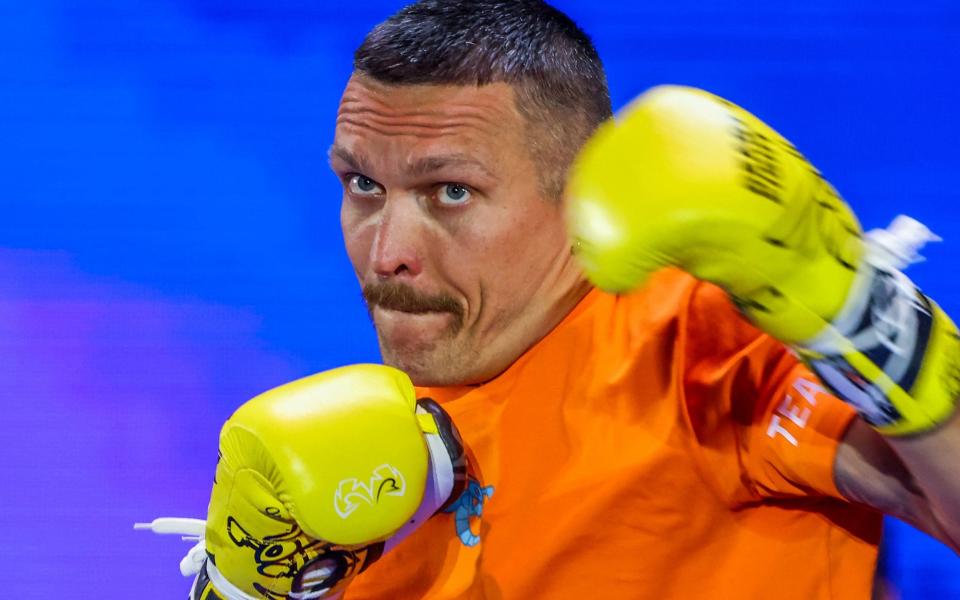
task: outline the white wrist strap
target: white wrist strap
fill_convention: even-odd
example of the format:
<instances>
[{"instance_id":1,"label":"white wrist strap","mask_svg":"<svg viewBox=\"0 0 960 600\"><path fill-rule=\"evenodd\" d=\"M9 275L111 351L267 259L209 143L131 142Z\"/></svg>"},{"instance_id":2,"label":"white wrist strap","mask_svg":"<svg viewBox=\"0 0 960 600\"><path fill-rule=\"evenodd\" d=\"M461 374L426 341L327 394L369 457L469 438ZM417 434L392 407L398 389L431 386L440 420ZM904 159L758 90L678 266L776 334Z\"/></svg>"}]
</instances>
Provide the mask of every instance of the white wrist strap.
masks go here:
<instances>
[{"instance_id":1,"label":"white wrist strap","mask_svg":"<svg viewBox=\"0 0 960 600\"><path fill-rule=\"evenodd\" d=\"M423 499L418 509L414 515L408 522L389 538L385 542L384 552L388 552L406 537L418 528L444 505L450 497L455 483L454 478L454 468L449 454L439 434L424 434L429 450L430 464ZM418 414L426 414L422 408L418 407Z\"/></svg>"},{"instance_id":2,"label":"white wrist strap","mask_svg":"<svg viewBox=\"0 0 960 600\"><path fill-rule=\"evenodd\" d=\"M218 594L222 596L224 600L262 600L262 598L249 595L242 590L231 583L221 574L212 561L206 561L205 567L207 576Z\"/></svg>"}]
</instances>

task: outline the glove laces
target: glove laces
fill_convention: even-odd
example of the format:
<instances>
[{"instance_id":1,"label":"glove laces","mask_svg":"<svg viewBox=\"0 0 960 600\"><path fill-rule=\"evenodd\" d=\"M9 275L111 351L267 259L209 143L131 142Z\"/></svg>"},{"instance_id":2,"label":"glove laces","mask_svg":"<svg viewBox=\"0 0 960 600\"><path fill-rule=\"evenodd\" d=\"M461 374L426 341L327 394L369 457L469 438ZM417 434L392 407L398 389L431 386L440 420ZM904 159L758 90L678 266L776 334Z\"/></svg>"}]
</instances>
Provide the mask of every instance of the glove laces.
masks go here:
<instances>
[{"instance_id":1,"label":"glove laces","mask_svg":"<svg viewBox=\"0 0 960 600\"><path fill-rule=\"evenodd\" d=\"M902 270L910 265L926 260L918 253L927 243L943 241L940 237L935 234L924 224L906 215L898 215L886 229L873 229L866 234L867 246L867 261L874 266L885 271Z\"/></svg>"},{"instance_id":2,"label":"glove laces","mask_svg":"<svg viewBox=\"0 0 960 600\"><path fill-rule=\"evenodd\" d=\"M180 562L180 573L186 577L198 574L202 568L206 559L205 538L205 529L206 521L201 519L185 518L157 518L148 523L134 523L134 530L149 530L157 534L173 534L180 535L182 540L195 542L194 546L190 549Z\"/></svg>"}]
</instances>

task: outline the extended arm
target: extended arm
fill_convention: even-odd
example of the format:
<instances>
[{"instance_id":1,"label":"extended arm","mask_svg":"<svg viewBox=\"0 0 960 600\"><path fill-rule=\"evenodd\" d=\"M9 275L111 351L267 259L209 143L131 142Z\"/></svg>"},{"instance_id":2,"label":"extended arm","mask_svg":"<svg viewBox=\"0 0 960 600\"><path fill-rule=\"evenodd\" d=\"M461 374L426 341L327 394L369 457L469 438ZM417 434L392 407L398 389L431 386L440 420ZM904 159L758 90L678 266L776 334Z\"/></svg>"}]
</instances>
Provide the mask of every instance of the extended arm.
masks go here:
<instances>
[{"instance_id":1,"label":"extended arm","mask_svg":"<svg viewBox=\"0 0 960 600\"><path fill-rule=\"evenodd\" d=\"M957 475L957 465L960 454L960 418L954 417L939 429L921 436L900 439L884 437L861 420L854 421L838 449L835 466L836 486L846 498L872 507L899 518L938 539L960 554L960 479Z\"/></svg>"},{"instance_id":2,"label":"extended arm","mask_svg":"<svg viewBox=\"0 0 960 600\"><path fill-rule=\"evenodd\" d=\"M901 273L925 242L935 238L926 227L908 218L898 218L890 228L864 234L851 210L823 177L787 140L738 106L699 90L664 85L645 94L626 109L619 120L600 129L578 158L568 189L568 220L576 251L589 278L602 288L619 291L636 288L657 268L673 264L722 287L754 324L791 347L838 396L856 408L861 417L848 431L836 459L835 480L844 496L908 520L956 549L960 534L960 479L953 472L960 455L960 419L954 417L960 389L960 337L952 320Z\"/></svg>"}]
</instances>

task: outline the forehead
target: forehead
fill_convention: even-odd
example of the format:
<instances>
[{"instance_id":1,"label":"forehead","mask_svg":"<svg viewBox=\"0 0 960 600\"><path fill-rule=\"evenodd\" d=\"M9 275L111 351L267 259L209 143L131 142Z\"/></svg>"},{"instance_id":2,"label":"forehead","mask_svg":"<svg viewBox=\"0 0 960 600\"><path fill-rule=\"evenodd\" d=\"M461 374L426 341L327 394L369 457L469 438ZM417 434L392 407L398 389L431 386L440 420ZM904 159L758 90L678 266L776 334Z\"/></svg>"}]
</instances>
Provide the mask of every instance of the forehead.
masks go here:
<instances>
[{"instance_id":1,"label":"forehead","mask_svg":"<svg viewBox=\"0 0 960 600\"><path fill-rule=\"evenodd\" d=\"M513 88L507 83L495 83L482 86L466 85L394 85L381 83L360 75L354 75L348 83L341 100L336 122L335 145L351 150L362 150L365 143L376 143L378 153L395 149L408 153L428 152L433 149L468 153L492 162L507 149L523 141L523 120L516 108Z\"/></svg>"}]
</instances>

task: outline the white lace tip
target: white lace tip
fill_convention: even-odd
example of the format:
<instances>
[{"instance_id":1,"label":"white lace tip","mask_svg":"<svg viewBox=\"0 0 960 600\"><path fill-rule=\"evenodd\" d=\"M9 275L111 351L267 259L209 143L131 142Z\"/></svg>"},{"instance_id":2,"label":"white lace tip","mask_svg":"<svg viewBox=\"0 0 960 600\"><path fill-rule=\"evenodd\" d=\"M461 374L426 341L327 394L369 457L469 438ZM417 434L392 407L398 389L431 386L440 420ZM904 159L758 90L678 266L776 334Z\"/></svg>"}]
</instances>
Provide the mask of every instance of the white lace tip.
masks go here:
<instances>
[{"instance_id":1,"label":"white lace tip","mask_svg":"<svg viewBox=\"0 0 960 600\"><path fill-rule=\"evenodd\" d=\"M183 518L158 518L148 523L134 523L134 530L149 530L158 534L174 534L196 536L202 536L205 530L205 521L201 519Z\"/></svg>"}]
</instances>

